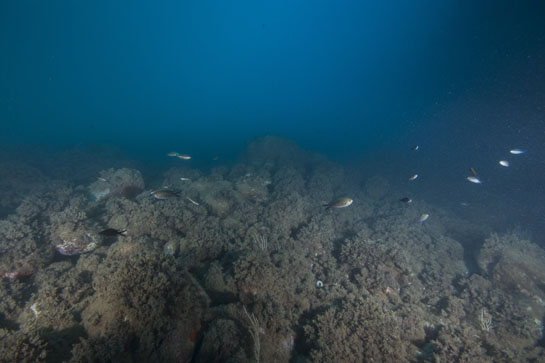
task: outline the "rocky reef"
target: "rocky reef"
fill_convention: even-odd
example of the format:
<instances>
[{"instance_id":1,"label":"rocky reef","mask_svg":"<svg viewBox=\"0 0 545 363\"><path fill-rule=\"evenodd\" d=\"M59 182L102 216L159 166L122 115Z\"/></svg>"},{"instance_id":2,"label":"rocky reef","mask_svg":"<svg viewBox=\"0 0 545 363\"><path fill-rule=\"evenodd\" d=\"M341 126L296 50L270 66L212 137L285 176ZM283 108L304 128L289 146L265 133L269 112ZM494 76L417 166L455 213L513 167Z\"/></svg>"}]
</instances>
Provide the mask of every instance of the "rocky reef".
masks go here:
<instances>
[{"instance_id":1,"label":"rocky reef","mask_svg":"<svg viewBox=\"0 0 545 363\"><path fill-rule=\"evenodd\" d=\"M97 201L114 196L121 197L132 198L138 195L144 190L145 186L143 178L141 174L138 170L124 168L118 170L110 169L101 171L97 181L93 183L89 186L89 190L92 200Z\"/></svg>"},{"instance_id":2,"label":"rocky reef","mask_svg":"<svg viewBox=\"0 0 545 363\"><path fill-rule=\"evenodd\" d=\"M157 178L145 182L141 173L134 169L107 169L87 184L63 183L26 196L6 218L0 221L0 360L31 362L48 361L177 362L353 362L538 361L543 359L544 271L545 251L539 246L514 234L490 234L487 226L461 219L421 200L408 206L398 201L398 193L383 175L359 180L341 166L301 149L291 141L266 135L251 142L236 165L219 165L207 172L178 165L165 171ZM325 210L322 203L347 195L355 201L349 208ZM179 193L179 197L156 200L149 192L166 187ZM106 228L127 229L127 237L99 235ZM482 246L472 249L458 237L470 233ZM435 216L424 223L416 222L423 212ZM467 267L474 262L479 271Z\"/></svg>"}]
</instances>

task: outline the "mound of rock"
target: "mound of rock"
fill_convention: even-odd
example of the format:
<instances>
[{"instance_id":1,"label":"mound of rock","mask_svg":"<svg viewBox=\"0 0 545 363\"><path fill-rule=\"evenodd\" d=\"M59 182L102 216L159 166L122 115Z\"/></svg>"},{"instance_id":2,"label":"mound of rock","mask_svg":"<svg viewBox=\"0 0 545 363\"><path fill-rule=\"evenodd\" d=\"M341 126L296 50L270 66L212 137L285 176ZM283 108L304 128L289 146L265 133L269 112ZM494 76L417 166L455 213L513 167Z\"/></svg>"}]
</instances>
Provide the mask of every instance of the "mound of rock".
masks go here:
<instances>
[{"instance_id":1,"label":"mound of rock","mask_svg":"<svg viewBox=\"0 0 545 363\"><path fill-rule=\"evenodd\" d=\"M89 189L92 199L96 201L115 196L120 196L128 198L134 198L144 190L145 184L142 176L139 171L134 169L123 168L117 170L111 169L100 172L100 178L89 186Z\"/></svg>"},{"instance_id":2,"label":"mound of rock","mask_svg":"<svg viewBox=\"0 0 545 363\"><path fill-rule=\"evenodd\" d=\"M87 361L100 361L104 360L121 361L129 347L134 350L131 361L187 362L191 360L200 329L203 316L208 307L208 298L194 279L177 264L172 257L151 250L138 243L121 243L111 247L107 258L93 277L93 287L96 292L90 300L88 305L81 313L82 320L87 336L73 353L78 360L85 357ZM115 342L115 346L109 346L103 342Z\"/></svg>"},{"instance_id":3,"label":"mound of rock","mask_svg":"<svg viewBox=\"0 0 545 363\"><path fill-rule=\"evenodd\" d=\"M314 164L321 162L326 159L321 156L302 149L292 140L276 136L266 135L257 138L248 143L241 159L244 164L258 166L265 169L291 166L298 168L306 168Z\"/></svg>"},{"instance_id":4,"label":"mound of rock","mask_svg":"<svg viewBox=\"0 0 545 363\"><path fill-rule=\"evenodd\" d=\"M515 291L523 295L535 298L542 302L545 297L545 291L543 291L545 284L545 271L543 268L545 261L545 251L537 245L525 240L521 239L516 235L512 234L501 236L497 234L493 234L485 242L478 256L478 264L483 274L488 275L495 285L507 291Z\"/></svg>"}]
</instances>

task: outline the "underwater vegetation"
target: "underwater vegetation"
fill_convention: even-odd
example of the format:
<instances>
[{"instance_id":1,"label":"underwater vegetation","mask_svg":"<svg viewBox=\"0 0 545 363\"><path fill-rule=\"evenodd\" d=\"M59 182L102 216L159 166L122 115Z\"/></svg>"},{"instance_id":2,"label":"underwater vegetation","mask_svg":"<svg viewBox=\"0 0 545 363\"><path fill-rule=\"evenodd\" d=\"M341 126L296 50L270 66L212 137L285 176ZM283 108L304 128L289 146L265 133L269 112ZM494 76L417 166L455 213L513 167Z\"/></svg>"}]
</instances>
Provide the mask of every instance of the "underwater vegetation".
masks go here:
<instances>
[{"instance_id":1,"label":"underwater vegetation","mask_svg":"<svg viewBox=\"0 0 545 363\"><path fill-rule=\"evenodd\" d=\"M192 167L184 160L149 181L136 168L112 168L104 164L98 176L90 173L85 183L54 179L20 163L11 176L13 184L39 173L40 188L14 187L9 196L0 196L12 209L0 223L0 361L10 362L104 361L123 362L356 362L534 361L543 360L543 317L545 313L545 250L514 233L498 234L482 223L462 219L422 200L399 202L399 191L394 190L384 176L361 177L322 157L299 148L293 141L267 135L251 141L235 165L220 164L206 172ZM434 216L424 223L417 223L425 215Z\"/></svg>"}]
</instances>

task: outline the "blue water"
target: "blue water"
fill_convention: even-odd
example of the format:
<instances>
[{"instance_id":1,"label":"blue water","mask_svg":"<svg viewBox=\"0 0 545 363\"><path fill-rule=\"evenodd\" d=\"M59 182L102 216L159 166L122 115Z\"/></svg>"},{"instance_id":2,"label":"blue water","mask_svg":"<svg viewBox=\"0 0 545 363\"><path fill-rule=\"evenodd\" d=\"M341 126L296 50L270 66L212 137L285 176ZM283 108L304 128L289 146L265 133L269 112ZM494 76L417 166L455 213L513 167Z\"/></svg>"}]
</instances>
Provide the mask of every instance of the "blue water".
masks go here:
<instances>
[{"instance_id":1,"label":"blue water","mask_svg":"<svg viewBox=\"0 0 545 363\"><path fill-rule=\"evenodd\" d=\"M341 5L327 1L276 2L271 1L207 2L165 2L159 6L146 3L4 1L0 6L0 115L2 143L32 148L37 145L59 148L89 143L117 145L136 159L160 161L166 149L181 148L203 158L218 154L235 159L247 140L266 133L292 138L300 145L340 162L366 160L358 166L364 169L369 161L402 169L407 146L421 143L426 165L434 181L426 187L434 194L445 193L443 186L463 176L470 164L490 173L491 197L505 202L505 213L511 213L509 206L523 199L522 204L543 216L544 99L545 30L540 22L545 11L538 1L521 5L508 2L437 2L431 1L388 3L351 1ZM513 146L530 149L526 158L506 175L498 175L497 161ZM530 218L536 224L539 219L526 214L521 223Z\"/></svg>"}]
</instances>

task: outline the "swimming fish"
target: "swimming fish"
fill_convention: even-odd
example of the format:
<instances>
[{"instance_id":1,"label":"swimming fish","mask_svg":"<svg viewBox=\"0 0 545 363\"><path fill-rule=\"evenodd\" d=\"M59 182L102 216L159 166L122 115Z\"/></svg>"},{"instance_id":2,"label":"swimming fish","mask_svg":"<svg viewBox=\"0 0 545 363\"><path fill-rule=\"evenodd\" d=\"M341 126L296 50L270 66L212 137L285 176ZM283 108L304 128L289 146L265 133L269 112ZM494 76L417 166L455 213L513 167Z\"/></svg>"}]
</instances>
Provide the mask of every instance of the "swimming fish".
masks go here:
<instances>
[{"instance_id":1,"label":"swimming fish","mask_svg":"<svg viewBox=\"0 0 545 363\"><path fill-rule=\"evenodd\" d=\"M419 219L418 222L421 223L425 221L429 218L429 214L422 214Z\"/></svg>"},{"instance_id":2,"label":"swimming fish","mask_svg":"<svg viewBox=\"0 0 545 363\"><path fill-rule=\"evenodd\" d=\"M409 181L412 181L418 178L418 174L416 174L412 175L409 179Z\"/></svg>"},{"instance_id":3,"label":"swimming fish","mask_svg":"<svg viewBox=\"0 0 545 363\"><path fill-rule=\"evenodd\" d=\"M97 179L104 182L107 182L107 179L100 177L97 178Z\"/></svg>"},{"instance_id":4,"label":"swimming fish","mask_svg":"<svg viewBox=\"0 0 545 363\"><path fill-rule=\"evenodd\" d=\"M504 167L509 167L510 165L509 161L503 160L499 161L499 164Z\"/></svg>"},{"instance_id":5,"label":"swimming fish","mask_svg":"<svg viewBox=\"0 0 545 363\"><path fill-rule=\"evenodd\" d=\"M192 203L198 206L199 204L199 203L188 197L185 198L190 201Z\"/></svg>"},{"instance_id":6,"label":"swimming fish","mask_svg":"<svg viewBox=\"0 0 545 363\"><path fill-rule=\"evenodd\" d=\"M411 150L415 151L419 150L419 145L413 145L415 146L411 147Z\"/></svg>"},{"instance_id":7,"label":"swimming fish","mask_svg":"<svg viewBox=\"0 0 545 363\"><path fill-rule=\"evenodd\" d=\"M480 179L477 177L473 176L469 176L468 175L467 180L473 183L480 184L482 183Z\"/></svg>"},{"instance_id":8,"label":"swimming fish","mask_svg":"<svg viewBox=\"0 0 545 363\"><path fill-rule=\"evenodd\" d=\"M182 177L179 179L182 181L190 181L191 179L190 178Z\"/></svg>"},{"instance_id":9,"label":"swimming fish","mask_svg":"<svg viewBox=\"0 0 545 363\"><path fill-rule=\"evenodd\" d=\"M179 154L176 152L169 152L167 155L167 156L172 157L177 157Z\"/></svg>"},{"instance_id":10,"label":"swimming fish","mask_svg":"<svg viewBox=\"0 0 545 363\"><path fill-rule=\"evenodd\" d=\"M327 208L325 209L334 208L342 208L350 206L353 202L354 201L350 198L346 197L343 197L324 205Z\"/></svg>"},{"instance_id":11,"label":"swimming fish","mask_svg":"<svg viewBox=\"0 0 545 363\"><path fill-rule=\"evenodd\" d=\"M191 156L186 154L178 154L175 156L181 159L186 160L192 159L191 158Z\"/></svg>"},{"instance_id":12,"label":"swimming fish","mask_svg":"<svg viewBox=\"0 0 545 363\"><path fill-rule=\"evenodd\" d=\"M412 199L408 197L403 197L405 198L401 198L400 201L406 203L412 203L413 200Z\"/></svg>"},{"instance_id":13,"label":"swimming fish","mask_svg":"<svg viewBox=\"0 0 545 363\"><path fill-rule=\"evenodd\" d=\"M516 155L523 154L527 152L527 150L516 148L511 150L510 149L510 153Z\"/></svg>"},{"instance_id":14,"label":"swimming fish","mask_svg":"<svg viewBox=\"0 0 545 363\"><path fill-rule=\"evenodd\" d=\"M98 233L103 236L110 237L120 235L125 237L126 235L127 237L127 232L124 228L124 230L118 230L110 228L108 229L106 229Z\"/></svg>"},{"instance_id":15,"label":"swimming fish","mask_svg":"<svg viewBox=\"0 0 545 363\"><path fill-rule=\"evenodd\" d=\"M174 198L179 197L180 192L175 192L167 189L163 189L161 190L155 191L151 193L156 199L160 199L161 200Z\"/></svg>"},{"instance_id":16,"label":"swimming fish","mask_svg":"<svg viewBox=\"0 0 545 363\"><path fill-rule=\"evenodd\" d=\"M469 170L473 176L478 177L478 175L475 169L471 167L470 166Z\"/></svg>"}]
</instances>

